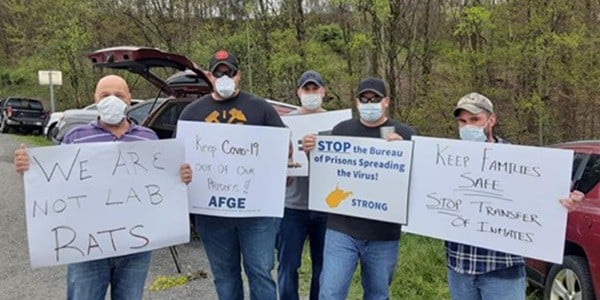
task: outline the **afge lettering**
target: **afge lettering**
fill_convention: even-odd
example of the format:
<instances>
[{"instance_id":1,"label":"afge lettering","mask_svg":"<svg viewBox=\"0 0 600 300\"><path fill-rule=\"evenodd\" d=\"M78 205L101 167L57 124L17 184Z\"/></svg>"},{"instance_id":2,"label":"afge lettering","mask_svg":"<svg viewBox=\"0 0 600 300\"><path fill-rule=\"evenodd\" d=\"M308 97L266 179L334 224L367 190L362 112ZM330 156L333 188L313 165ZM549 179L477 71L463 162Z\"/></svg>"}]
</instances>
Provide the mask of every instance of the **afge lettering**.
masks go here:
<instances>
[{"instance_id":1,"label":"afge lettering","mask_svg":"<svg viewBox=\"0 0 600 300\"><path fill-rule=\"evenodd\" d=\"M245 203L246 199L244 198L229 197L223 196L212 196L209 202L208 206L211 207L225 208L236 209L244 209L246 208Z\"/></svg>"}]
</instances>

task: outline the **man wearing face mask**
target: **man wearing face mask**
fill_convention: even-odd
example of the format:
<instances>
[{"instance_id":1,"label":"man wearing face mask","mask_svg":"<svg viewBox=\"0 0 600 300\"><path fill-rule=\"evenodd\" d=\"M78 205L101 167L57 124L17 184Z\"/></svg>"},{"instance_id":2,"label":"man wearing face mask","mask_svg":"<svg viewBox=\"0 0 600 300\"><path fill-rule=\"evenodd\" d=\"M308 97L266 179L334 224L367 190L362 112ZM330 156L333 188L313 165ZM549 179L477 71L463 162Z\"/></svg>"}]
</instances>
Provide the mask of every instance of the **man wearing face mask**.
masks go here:
<instances>
[{"instance_id":1,"label":"man wearing face mask","mask_svg":"<svg viewBox=\"0 0 600 300\"><path fill-rule=\"evenodd\" d=\"M325 239L323 269L321 274L319 298L323 300L338 300L347 299L349 287L358 262L360 261L364 299L389 299L389 288L397 263L401 225L373 220L334 214L329 214ZM383 80L376 78L368 78L360 81L356 98L356 104L361 118L347 120L335 125L331 135L382 138L381 127L393 127L393 132L387 133L382 137L389 141L400 140L408 140L416 133L411 127L392 119L387 116L387 109L390 101ZM303 146L306 152L315 148L315 135L308 135L303 138Z\"/></svg>"},{"instance_id":2,"label":"man wearing face mask","mask_svg":"<svg viewBox=\"0 0 600 300\"><path fill-rule=\"evenodd\" d=\"M228 300L244 299L240 265L243 261L245 272L248 278L251 299L272 300L277 298L276 286L271 274L274 264L274 253L278 222L279 218L261 217L234 218L194 215L196 229L202 240L210 265L219 299ZM237 58L229 51L219 50L210 58L207 75L214 88L212 93L204 96L185 107L180 116L180 120L264 126L286 127L273 107L262 98L240 91L239 86L241 75ZM263 199L268 202L276 199Z\"/></svg>"},{"instance_id":3,"label":"man wearing face mask","mask_svg":"<svg viewBox=\"0 0 600 300\"><path fill-rule=\"evenodd\" d=\"M324 238L326 227L326 213L308 210L308 177L292 177L291 181L286 190L286 197L284 217L281 222L280 228L277 240L278 256L279 263L278 268L278 279L279 295L281 299L298 300L298 270L301 266L302 252L306 238L309 237L312 268L310 299L318 299L319 287L319 279L322 267ZM298 81L297 95L300 99L302 106L297 110L290 112L289 115L311 114L326 111L321 107L323 99L326 94L326 89L321 75L313 70L303 72Z\"/></svg>"},{"instance_id":4,"label":"man wearing face mask","mask_svg":"<svg viewBox=\"0 0 600 300\"><path fill-rule=\"evenodd\" d=\"M446 241L445 243L448 273L448 283L452 299L459 300L512 300L525 299L526 275L524 258L520 256L458 243ZM496 116L494 112L492 102L486 97L478 93L471 93L462 97L458 102L454 110L454 115L458 123L459 135L462 140L495 143L507 143L503 139L494 135L492 130L496 123ZM561 199L560 202L570 211L574 209L584 196L580 191L573 191L568 199Z\"/></svg>"},{"instance_id":5,"label":"man wearing face mask","mask_svg":"<svg viewBox=\"0 0 600 300\"><path fill-rule=\"evenodd\" d=\"M67 299L80 299L84 300L105 299L107 288L110 284L111 299L142 299L144 285L151 257L151 251L78 263L69 264L67 271ZM99 117L95 122L75 128L68 132L62 140L62 144L71 144L101 142L118 141L124 142L154 140L159 139L152 130L129 122L124 113L130 104L131 98L128 86L124 79L115 75L108 75L98 81L94 97L98 109ZM15 170L19 173L27 171L29 167L28 155L25 146L21 145L14 153ZM192 172L189 164L183 164L180 169L180 176L182 181L187 184L191 182Z\"/></svg>"}]
</instances>

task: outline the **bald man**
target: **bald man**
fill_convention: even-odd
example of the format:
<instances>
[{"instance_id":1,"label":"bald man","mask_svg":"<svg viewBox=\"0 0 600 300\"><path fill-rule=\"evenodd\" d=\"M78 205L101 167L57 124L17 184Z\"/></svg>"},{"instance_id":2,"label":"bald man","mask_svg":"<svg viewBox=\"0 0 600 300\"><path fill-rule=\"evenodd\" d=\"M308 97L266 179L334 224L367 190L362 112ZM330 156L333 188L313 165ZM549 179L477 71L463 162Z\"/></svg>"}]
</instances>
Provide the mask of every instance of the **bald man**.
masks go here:
<instances>
[{"instance_id":1,"label":"bald man","mask_svg":"<svg viewBox=\"0 0 600 300\"><path fill-rule=\"evenodd\" d=\"M72 264L68 265L67 278L67 299L104 300L108 285L111 285L111 299L142 299L143 290L151 257L151 251ZM99 115L98 120L86 125L77 127L68 132L62 140L62 144L70 144L115 141L141 141L158 139L157 135L150 129L132 123L125 117L125 112L131 101L131 97L127 83L123 78L115 75L108 75L99 80L96 87L94 98L97 105ZM15 169L19 174L24 172L30 167L26 147L22 145L15 152L14 159ZM181 180L186 184L191 181L191 167L187 164L183 164L180 169Z\"/></svg>"}]
</instances>

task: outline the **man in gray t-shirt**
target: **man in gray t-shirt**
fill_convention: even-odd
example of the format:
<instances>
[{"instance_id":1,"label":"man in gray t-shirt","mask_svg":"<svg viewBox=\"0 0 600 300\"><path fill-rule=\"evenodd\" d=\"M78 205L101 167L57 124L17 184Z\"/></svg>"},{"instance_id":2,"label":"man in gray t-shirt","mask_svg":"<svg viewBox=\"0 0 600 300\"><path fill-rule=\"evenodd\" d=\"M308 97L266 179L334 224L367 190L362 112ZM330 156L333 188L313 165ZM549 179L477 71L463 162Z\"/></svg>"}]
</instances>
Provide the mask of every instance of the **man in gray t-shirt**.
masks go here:
<instances>
[{"instance_id":1,"label":"man in gray t-shirt","mask_svg":"<svg viewBox=\"0 0 600 300\"><path fill-rule=\"evenodd\" d=\"M312 274L310 294L310 300L318 299L319 289L319 279L322 267L322 263L325 229L326 231L326 214L308 210L308 177L293 177L286 190L285 210L277 240L279 266L278 267L278 283L280 299L298 300L298 270L301 264L302 252L305 240L309 237L312 266ZM321 106L326 90L321 75L311 70L302 74L298 81L298 87L297 94L303 106L289 115L298 115L316 113L325 111Z\"/></svg>"}]
</instances>

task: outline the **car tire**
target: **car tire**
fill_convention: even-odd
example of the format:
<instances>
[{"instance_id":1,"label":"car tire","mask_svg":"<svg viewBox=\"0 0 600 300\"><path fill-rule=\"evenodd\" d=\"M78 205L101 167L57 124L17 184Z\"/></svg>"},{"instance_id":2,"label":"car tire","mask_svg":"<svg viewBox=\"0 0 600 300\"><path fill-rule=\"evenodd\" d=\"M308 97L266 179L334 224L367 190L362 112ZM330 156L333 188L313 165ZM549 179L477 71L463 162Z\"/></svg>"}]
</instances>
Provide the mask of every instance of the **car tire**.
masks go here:
<instances>
[{"instance_id":1,"label":"car tire","mask_svg":"<svg viewBox=\"0 0 600 300\"><path fill-rule=\"evenodd\" d=\"M0 132L3 133L9 133L11 130L10 126L7 123L6 125L6 120L5 122L4 120L0 122Z\"/></svg>"},{"instance_id":2,"label":"car tire","mask_svg":"<svg viewBox=\"0 0 600 300\"><path fill-rule=\"evenodd\" d=\"M553 265L547 275L544 290L544 299L548 300L569 299L574 299L591 300L595 299L593 286L588 264L585 258L578 256L571 255L565 256L562 265Z\"/></svg>"},{"instance_id":3,"label":"car tire","mask_svg":"<svg viewBox=\"0 0 600 300\"><path fill-rule=\"evenodd\" d=\"M58 130L56 127L56 124L54 124L50 126L47 132L46 136L48 140L52 140L53 136L55 136Z\"/></svg>"}]
</instances>

